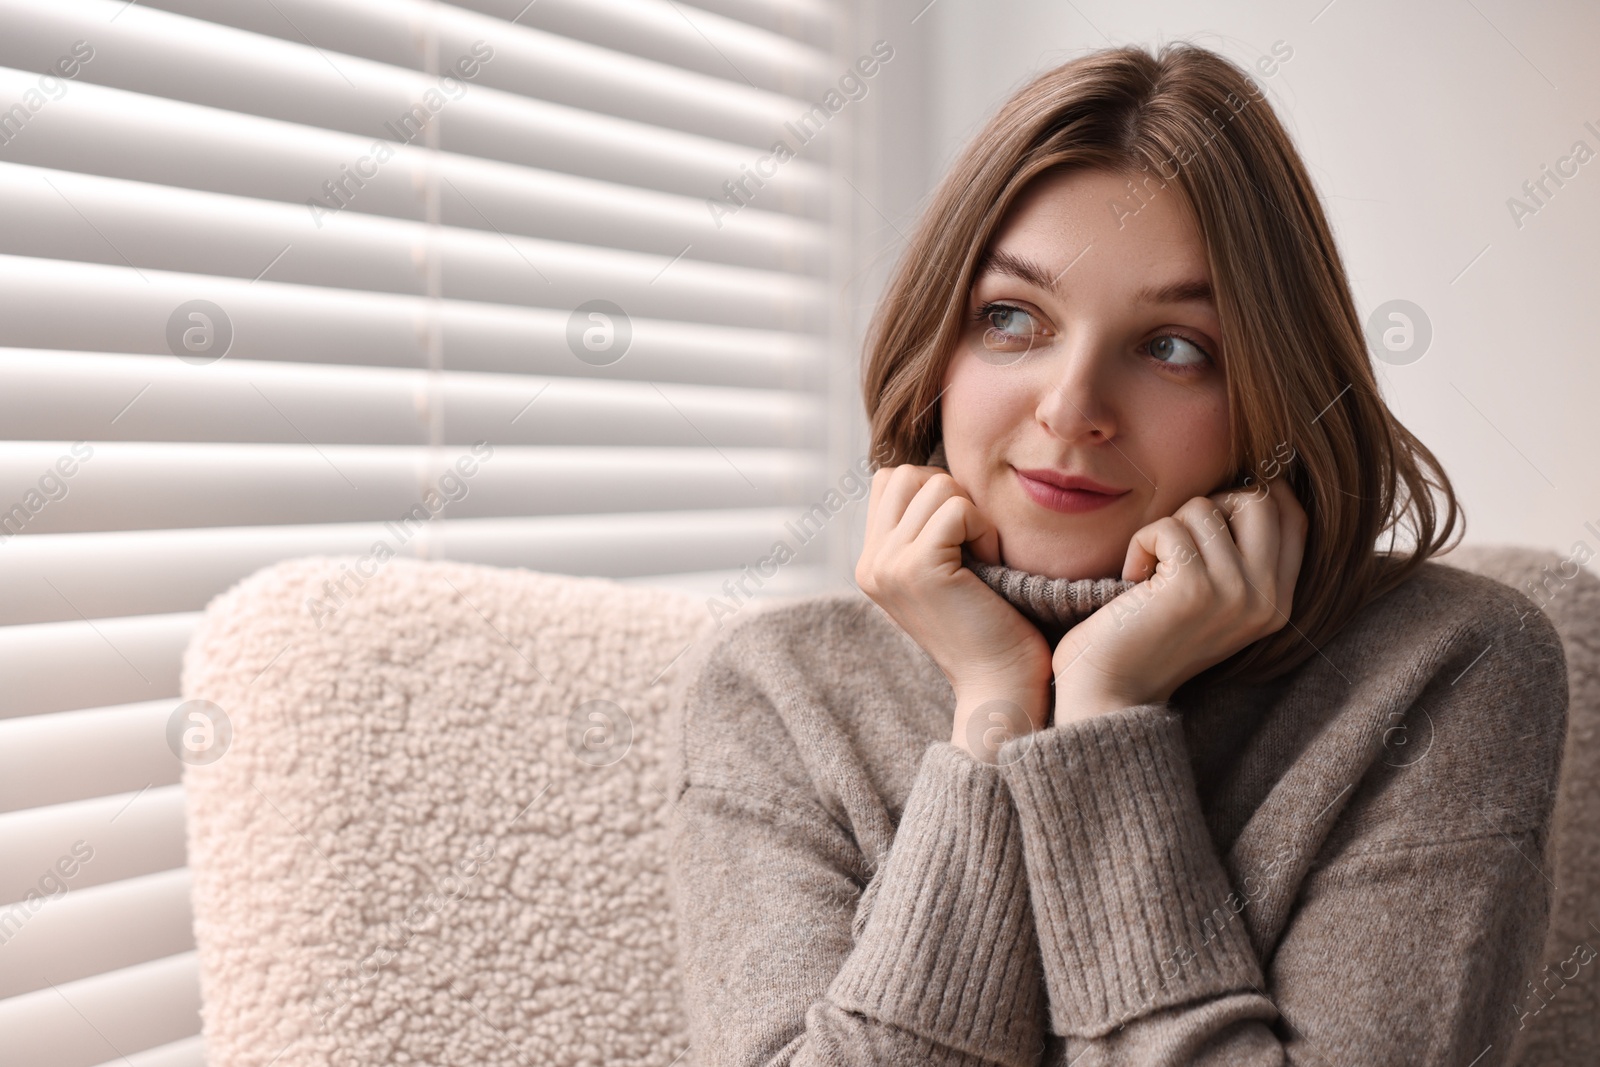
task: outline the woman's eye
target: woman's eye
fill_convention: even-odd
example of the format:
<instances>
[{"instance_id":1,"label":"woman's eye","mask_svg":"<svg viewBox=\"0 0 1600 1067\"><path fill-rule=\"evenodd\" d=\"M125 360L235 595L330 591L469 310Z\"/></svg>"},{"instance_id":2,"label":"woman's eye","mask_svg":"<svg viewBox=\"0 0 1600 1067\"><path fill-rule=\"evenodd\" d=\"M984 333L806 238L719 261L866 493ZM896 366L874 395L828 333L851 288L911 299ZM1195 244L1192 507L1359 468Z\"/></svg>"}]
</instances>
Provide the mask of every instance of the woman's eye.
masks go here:
<instances>
[{"instance_id":1,"label":"woman's eye","mask_svg":"<svg viewBox=\"0 0 1600 1067\"><path fill-rule=\"evenodd\" d=\"M1146 343L1150 352L1157 360L1175 366L1200 366L1210 361L1210 355L1197 344L1180 335L1161 335Z\"/></svg>"},{"instance_id":2,"label":"woman's eye","mask_svg":"<svg viewBox=\"0 0 1600 1067\"><path fill-rule=\"evenodd\" d=\"M1012 305L991 303L981 306L974 318L987 326L982 333L986 347L1012 346L1020 342L1031 345L1037 332L1033 316L1023 309Z\"/></svg>"}]
</instances>

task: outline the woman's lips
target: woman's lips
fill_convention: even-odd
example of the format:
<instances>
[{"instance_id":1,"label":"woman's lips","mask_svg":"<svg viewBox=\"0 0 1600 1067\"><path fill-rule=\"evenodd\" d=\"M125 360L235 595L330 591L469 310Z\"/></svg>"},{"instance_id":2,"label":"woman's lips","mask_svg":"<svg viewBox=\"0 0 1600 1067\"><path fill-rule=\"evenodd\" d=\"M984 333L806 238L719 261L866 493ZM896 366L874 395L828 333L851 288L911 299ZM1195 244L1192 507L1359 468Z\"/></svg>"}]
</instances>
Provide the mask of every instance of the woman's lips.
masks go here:
<instances>
[{"instance_id":1,"label":"woman's lips","mask_svg":"<svg viewBox=\"0 0 1600 1067\"><path fill-rule=\"evenodd\" d=\"M1104 493L1081 489L1065 489L1029 477L1018 470L1017 476L1025 492L1037 503L1051 510L1066 513L1084 513L1109 505L1124 496L1128 490L1117 493Z\"/></svg>"}]
</instances>

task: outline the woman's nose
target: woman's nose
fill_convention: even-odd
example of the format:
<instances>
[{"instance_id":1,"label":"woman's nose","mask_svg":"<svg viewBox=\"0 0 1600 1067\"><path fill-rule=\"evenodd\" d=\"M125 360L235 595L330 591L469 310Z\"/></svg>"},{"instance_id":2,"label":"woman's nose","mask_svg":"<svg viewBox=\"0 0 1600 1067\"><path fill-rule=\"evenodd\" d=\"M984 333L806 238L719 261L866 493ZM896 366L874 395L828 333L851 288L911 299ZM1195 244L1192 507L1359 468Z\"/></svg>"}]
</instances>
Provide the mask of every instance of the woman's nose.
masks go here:
<instances>
[{"instance_id":1,"label":"woman's nose","mask_svg":"<svg viewBox=\"0 0 1600 1067\"><path fill-rule=\"evenodd\" d=\"M1041 422L1064 441L1091 440L1109 440L1116 436L1118 423L1105 354L1091 339L1081 339L1063 350L1059 361L1050 361L1049 371L1042 380L1037 415Z\"/></svg>"}]
</instances>

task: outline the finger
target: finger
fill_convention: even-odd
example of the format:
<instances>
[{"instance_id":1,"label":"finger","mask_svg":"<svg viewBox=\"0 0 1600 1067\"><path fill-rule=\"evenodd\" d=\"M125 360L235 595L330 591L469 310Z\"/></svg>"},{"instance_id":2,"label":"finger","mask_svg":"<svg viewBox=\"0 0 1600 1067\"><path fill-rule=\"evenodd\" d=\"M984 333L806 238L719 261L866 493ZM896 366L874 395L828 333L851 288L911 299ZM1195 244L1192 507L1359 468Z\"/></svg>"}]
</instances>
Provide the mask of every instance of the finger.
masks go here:
<instances>
[{"instance_id":1,"label":"finger","mask_svg":"<svg viewBox=\"0 0 1600 1067\"><path fill-rule=\"evenodd\" d=\"M909 540L918 542L924 551L937 552L971 543L973 555L982 561L996 564L1000 562L998 528L977 507L962 487L942 468L924 468L934 472L908 507L901 531L912 534ZM951 500L959 501L957 505L949 505Z\"/></svg>"},{"instance_id":2,"label":"finger","mask_svg":"<svg viewBox=\"0 0 1600 1067\"><path fill-rule=\"evenodd\" d=\"M1124 580L1139 582L1152 578L1163 563L1167 565L1160 573L1169 574L1198 557L1199 553L1189 529L1175 517L1166 517L1139 529L1130 541L1122 573Z\"/></svg>"},{"instance_id":3,"label":"finger","mask_svg":"<svg viewBox=\"0 0 1600 1067\"><path fill-rule=\"evenodd\" d=\"M963 516L966 523L966 542L970 543L972 554L983 562L997 565L1001 563L999 533L998 529L974 504L971 509L971 516Z\"/></svg>"},{"instance_id":4,"label":"finger","mask_svg":"<svg viewBox=\"0 0 1600 1067\"><path fill-rule=\"evenodd\" d=\"M1227 518L1233 541L1243 562L1243 575L1265 596L1276 603L1276 592L1279 587L1280 520L1277 501L1270 491L1270 485L1264 482L1259 488L1240 492L1226 492L1215 496Z\"/></svg>"},{"instance_id":5,"label":"finger","mask_svg":"<svg viewBox=\"0 0 1600 1067\"><path fill-rule=\"evenodd\" d=\"M872 545L882 533L892 528L898 516L892 521L887 520L884 499L890 482L897 467L881 467L873 473L868 502L868 515L865 528L865 542Z\"/></svg>"},{"instance_id":6,"label":"finger","mask_svg":"<svg viewBox=\"0 0 1600 1067\"><path fill-rule=\"evenodd\" d=\"M1242 593L1247 590L1245 565L1230 527L1226 508L1213 497L1193 497L1175 512L1174 517L1190 530L1201 557L1201 561L1216 582Z\"/></svg>"},{"instance_id":7,"label":"finger","mask_svg":"<svg viewBox=\"0 0 1600 1067\"><path fill-rule=\"evenodd\" d=\"M1270 601L1275 630L1287 625L1294 607L1294 590L1306 544L1306 515L1289 484L1272 480L1258 486L1259 493L1246 494L1242 502L1238 502L1234 523L1235 537L1250 563L1251 580Z\"/></svg>"},{"instance_id":8,"label":"finger","mask_svg":"<svg viewBox=\"0 0 1600 1067\"><path fill-rule=\"evenodd\" d=\"M927 469L908 464L882 469L874 476L876 503L869 514L867 536L884 545L892 543L894 533L904 520L908 508L930 476L925 473ZM883 477L882 489L877 488L878 477Z\"/></svg>"},{"instance_id":9,"label":"finger","mask_svg":"<svg viewBox=\"0 0 1600 1067\"><path fill-rule=\"evenodd\" d=\"M955 547L959 563L959 547L970 541L981 542L986 548L997 544L997 532L994 525L967 496L954 493L944 499L914 540L920 549L932 555ZM974 550L974 554L988 562L998 562L998 557L989 558Z\"/></svg>"},{"instance_id":10,"label":"finger","mask_svg":"<svg viewBox=\"0 0 1600 1067\"><path fill-rule=\"evenodd\" d=\"M884 488L893 469L892 467L881 467L873 472L869 487L869 509L877 505L881 497Z\"/></svg>"},{"instance_id":11,"label":"finger","mask_svg":"<svg viewBox=\"0 0 1600 1067\"><path fill-rule=\"evenodd\" d=\"M958 489L952 479L942 471L932 468L914 466L910 468L913 473L903 476L909 494L902 509L899 521L887 537L886 544L902 547L914 542L927 523L944 501L957 493Z\"/></svg>"}]
</instances>

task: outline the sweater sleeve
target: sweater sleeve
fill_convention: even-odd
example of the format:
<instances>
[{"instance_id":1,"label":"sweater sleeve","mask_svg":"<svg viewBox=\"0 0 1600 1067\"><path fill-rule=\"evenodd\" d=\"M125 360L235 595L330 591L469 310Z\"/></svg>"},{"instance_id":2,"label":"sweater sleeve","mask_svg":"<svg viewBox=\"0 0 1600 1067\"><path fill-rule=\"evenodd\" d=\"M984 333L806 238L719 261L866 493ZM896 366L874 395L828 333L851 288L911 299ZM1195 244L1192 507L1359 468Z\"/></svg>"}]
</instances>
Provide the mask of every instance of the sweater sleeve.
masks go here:
<instances>
[{"instance_id":1,"label":"sweater sleeve","mask_svg":"<svg viewBox=\"0 0 1600 1067\"><path fill-rule=\"evenodd\" d=\"M672 812L670 856L683 990L693 1062L700 1065L880 1065L938 1065L1032 1067L1043 1051L1043 983L1029 909L1019 829L997 769L947 742L932 742L924 754L891 847L864 892L856 876L862 861L853 837L812 798L689 781Z\"/></svg>"},{"instance_id":2,"label":"sweater sleeve","mask_svg":"<svg viewBox=\"0 0 1600 1067\"><path fill-rule=\"evenodd\" d=\"M1218 1063L1277 1063L1282 1058L1242 1059L1237 1053L1276 1045L1267 1026L1276 1016L1259 961L1240 923L1217 924L1211 910L1228 899L1232 887L1204 823L1178 715L1163 701L1054 726L1006 743L999 766L1014 800L1024 841L1025 865L1046 980L1052 1033L1099 1045L1103 1054L1128 1043L1129 1029L1161 1028L1170 1035L1164 1059L1101 1059L1109 1063L1200 1063L1177 1055L1178 1048L1198 1049L1225 1038ZM1140 1048L1152 1052L1151 1035L1141 1035Z\"/></svg>"},{"instance_id":3,"label":"sweater sleeve","mask_svg":"<svg viewBox=\"0 0 1600 1067\"><path fill-rule=\"evenodd\" d=\"M1501 641L1495 657L1477 665L1478 677L1454 685L1455 664L1426 690L1438 741L1431 763L1400 769L1376 760L1348 796L1334 848L1306 877L1267 967L1236 916L1255 887L1234 887L1206 828L1179 715L1163 701L1051 727L1006 743L999 763L1018 813L1053 1033L1065 1037L1065 1061L1083 1065L1354 1063L1502 1064L1518 1022L1513 1004L1547 927L1551 892L1543 855L1565 730L1565 672L1552 630L1542 642Z\"/></svg>"}]
</instances>

